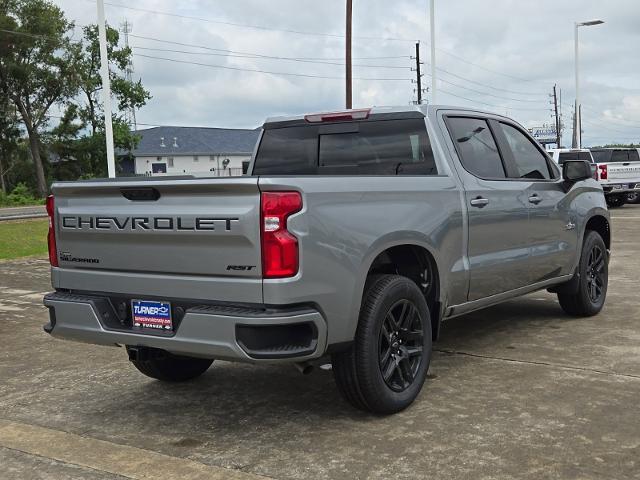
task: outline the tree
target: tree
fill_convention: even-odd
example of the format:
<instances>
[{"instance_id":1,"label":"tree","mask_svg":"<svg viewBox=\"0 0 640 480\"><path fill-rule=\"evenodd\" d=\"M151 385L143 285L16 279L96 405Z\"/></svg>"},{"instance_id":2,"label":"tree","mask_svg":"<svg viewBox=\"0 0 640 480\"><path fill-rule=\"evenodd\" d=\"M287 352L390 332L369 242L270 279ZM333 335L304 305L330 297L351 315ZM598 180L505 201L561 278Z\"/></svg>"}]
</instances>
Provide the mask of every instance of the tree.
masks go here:
<instances>
[{"instance_id":1,"label":"tree","mask_svg":"<svg viewBox=\"0 0 640 480\"><path fill-rule=\"evenodd\" d=\"M8 184L7 175L15 165L12 160L19 147L20 135L20 131L14 105L10 102L5 92L0 87L0 189L3 193L7 193L9 189Z\"/></svg>"},{"instance_id":2,"label":"tree","mask_svg":"<svg viewBox=\"0 0 640 480\"><path fill-rule=\"evenodd\" d=\"M46 0L3 0L3 10L0 14L0 28L4 30L0 44L0 81L1 89L6 92L18 111L28 135L31 155L35 171L38 195L45 196L48 189L41 153L41 131L48 121L48 111L53 105L62 103L77 93L77 78L74 61L77 57L78 46L71 41L68 35L72 30L74 24L66 19L61 9Z\"/></svg>"},{"instance_id":3,"label":"tree","mask_svg":"<svg viewBox=\"0 0 640 480\"><path fill-rule=\"evenodd\" d=\"M79 138L76 148L76 157L83 163L83 175L100 176L106 175L106 149L102 95L102 85L100 73L100 56L97 24L83 27L82 49L78 50L75 65L78 79L79 94L68 106L60 126L56 130L60 132L74 131L73 122L79 120L90 134ZM139 141L139 137L133 132L125 117L125 112L133 108L138 109L145 105L147 100L151 98L149 92L145 89L140 81L127 80L126 71L131 61L132 50L128 47L119 47L119 32L107 25L106 32L111 92L116 101L112 115L114 146L125 151L131 150Z\"/></svg>"}]
</instances>

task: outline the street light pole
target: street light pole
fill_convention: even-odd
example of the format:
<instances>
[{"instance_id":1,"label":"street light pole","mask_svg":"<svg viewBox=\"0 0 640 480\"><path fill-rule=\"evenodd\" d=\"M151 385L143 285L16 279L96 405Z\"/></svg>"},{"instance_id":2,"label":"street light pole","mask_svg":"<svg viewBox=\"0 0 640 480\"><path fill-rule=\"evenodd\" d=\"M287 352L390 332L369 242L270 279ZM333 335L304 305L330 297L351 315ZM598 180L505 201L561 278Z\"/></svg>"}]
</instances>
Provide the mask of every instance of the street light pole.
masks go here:
<instances>
[{"instance_id":1,"label":"street light pole","mask_svg":"<svg viewBox=\"0 0 640 480\"><path fill-rule=\"evenodd\" d=\"M437 91L436 84L436 79L435 36L435 19L434 15L435 7L435 0L430 0L430 28L431 64L431 103L434 104L436 103L436 95Z\"/></svg>"},{"instance_id":2,"label":"street light pole","mask_svg":"<svg viewBox=\"0 0 640 480\"><path fill-rule=\"evenodd\" d=\"M575 136L576 138L577 148L582 148L581 115L579 87L580 86L579 79L579 37L578 33L579 27L586 26L593 26L602 24L605 22L601 20L590 20L592 21L579 22L575 22L574 30L575 50L575 105L575 123L577 131Z\"/></svg>"},{"instance_id":3,"label":"street light pole","mask_svg":"<svg viewBox=\"0 0 640 480\"><path fill-rule=\"evenodd\" d=\"M97 15L98 25L101 66L100 70L102 83L104 111L106 146L108 173L109 178L115 178L115 165L111 107L111 97L107 50L106 32L104 6L104 0L97 0Z\"/></svg>"}]
</instances>

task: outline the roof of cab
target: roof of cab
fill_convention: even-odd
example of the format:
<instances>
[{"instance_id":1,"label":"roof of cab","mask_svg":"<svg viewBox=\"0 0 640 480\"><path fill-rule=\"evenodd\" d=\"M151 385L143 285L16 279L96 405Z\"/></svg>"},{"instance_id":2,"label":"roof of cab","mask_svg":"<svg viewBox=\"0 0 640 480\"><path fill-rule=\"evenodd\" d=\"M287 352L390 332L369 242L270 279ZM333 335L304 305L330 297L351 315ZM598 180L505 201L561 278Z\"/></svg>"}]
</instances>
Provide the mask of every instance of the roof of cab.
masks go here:
<instances>
[{"instance_id":1,"label":"roof of cab","mask_svg":"<svg viewBox=\"0 0 640 480\"><path fill-rule=\"evenodd\" d=\"M369 108L368 120L386 120L406 118L420 118L429 117L437 111L441 109L459 111L472 112L487 115L502 117L501 115L494 113L465 107L441 105L413 105L409 106L376 106ZM321 112L315 112L303 114L270 117L265 120L263 127L264 129L306 124L305 117L310 115L335 114L339 114L346 113L350 111L356 112L368 109L357 108L352 110L346 109Z\"/></svg>"}]
</instances>

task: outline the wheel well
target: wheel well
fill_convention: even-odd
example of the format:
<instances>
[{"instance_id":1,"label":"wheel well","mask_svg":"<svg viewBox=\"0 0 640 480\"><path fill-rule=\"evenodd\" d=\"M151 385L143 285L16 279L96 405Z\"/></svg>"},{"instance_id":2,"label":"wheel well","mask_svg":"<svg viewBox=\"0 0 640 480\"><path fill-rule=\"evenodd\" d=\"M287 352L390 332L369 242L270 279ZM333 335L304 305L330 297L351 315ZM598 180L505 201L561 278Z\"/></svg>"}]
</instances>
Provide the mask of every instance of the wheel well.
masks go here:
<instances>
[{"instance_id":1,"label":"wheel well","mask_svg":"<svg viewBox=\"0 0 640 480\"><path fill-rule=\"evenodd\" d=\"M598 215L589 219L586 225L585 230L589 230L594 231L600 234L603 239L607 249L610 249L611 236L609 224L605 217Z\"/></svg>"},{"instance_id":2,"label":"wheel well","mask_svg":"<svg viewBox=\"0 0 640 480\"><path fill-rule=\"evenodd\" d=\"M425 296L431 315L432 337L434 341L438 337L440 322L440 310L439 293L440 287L438 270L435 260L429 251L422 247L414 245L400 245L391 247L379 254L373 262L368 272L367 276L374 274L395 274L404 276L412 280L418 286Z\"/></svg>"}]
</instances>

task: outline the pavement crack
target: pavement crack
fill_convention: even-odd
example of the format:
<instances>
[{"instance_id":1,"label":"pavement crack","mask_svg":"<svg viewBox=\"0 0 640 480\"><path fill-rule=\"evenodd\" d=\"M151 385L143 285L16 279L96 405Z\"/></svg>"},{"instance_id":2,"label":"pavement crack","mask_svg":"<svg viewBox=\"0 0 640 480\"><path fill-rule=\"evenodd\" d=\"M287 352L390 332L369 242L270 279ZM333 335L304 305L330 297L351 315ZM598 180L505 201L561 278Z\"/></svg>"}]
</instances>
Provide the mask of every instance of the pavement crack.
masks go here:
<instances>
[{"instance_id":1,"label":"pavement crack","mask_svg":"<svg viewBox=\"0 0 640 480\"><path fill-rule=\"evenodd\" d=\"M480 354L448 349L435 349L432 351L452 355L456 355L502 361L513 363L546 366L570 370L586 372L619 377L638 379L640 379L640 375L628 374L614 372L585 367L581 367L540 361L521 360L512 358Z\"/></svg>"},{"instance_id":2,"label":"pavement crack","mask_svg":"<svg viewBox=\"0 0 640 480\"><path fill-rule=\"evenodd\" d=\"M128 480L135 480L135 478L133 477L111 472L110 471L64 460L62 460L35 453L19 448L0 445L0 448L11 451L34 457L57 464L69 466L91 471L102 474L106 474Z\"/></svg>"}]
</instances>

